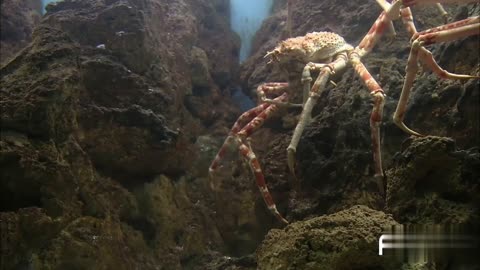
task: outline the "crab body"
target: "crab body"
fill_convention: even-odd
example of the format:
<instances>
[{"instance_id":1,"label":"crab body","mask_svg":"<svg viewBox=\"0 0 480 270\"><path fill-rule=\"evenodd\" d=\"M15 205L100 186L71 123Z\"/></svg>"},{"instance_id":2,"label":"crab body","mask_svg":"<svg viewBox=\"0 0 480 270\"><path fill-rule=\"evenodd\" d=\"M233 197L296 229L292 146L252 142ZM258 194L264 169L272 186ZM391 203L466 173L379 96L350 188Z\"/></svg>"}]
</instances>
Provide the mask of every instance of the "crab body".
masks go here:
<instances>
[{"instance_id":1,"label":"crab body","mask_svg":"<svg viewBox=\"0 0 480 270\"><path fill-rule=\"evenodd\" d=\"M331 32L314 32L301 36L287 39L279 43L279 45L272 51L268 53L272 58L272 62L279 62L280 64L289 63L293 61L297 61L305 64L309 62L326 63L331 62L331 59L340 52L352 51L355 48L346 42L343 37Z\"/></svg>"}]
</instances>

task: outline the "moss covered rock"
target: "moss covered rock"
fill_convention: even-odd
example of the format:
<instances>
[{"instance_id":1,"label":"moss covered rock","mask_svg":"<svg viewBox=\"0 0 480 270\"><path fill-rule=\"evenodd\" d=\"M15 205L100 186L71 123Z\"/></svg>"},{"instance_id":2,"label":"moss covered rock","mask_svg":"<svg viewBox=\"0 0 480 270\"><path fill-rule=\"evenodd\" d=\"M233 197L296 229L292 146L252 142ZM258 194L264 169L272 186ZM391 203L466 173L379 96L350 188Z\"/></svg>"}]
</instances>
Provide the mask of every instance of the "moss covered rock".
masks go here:
<instances>
[{"instance_id":1,"label":"moss covered rock","mask_svg":"<svg viewBox=\"0 0 480 270\"><path fill-rule=\"evenodd\" d=\"M339 269L395 269L393 265L378 255L378 239L384 228L398 224L392 217L382 212L370 209L365 206L355 206L346 210L333 214L293 223L282 230L271 230L262 244L257 251L258 269L271 270L287 270L300 269L304 270Z\"/></svg>"}]
</instances>

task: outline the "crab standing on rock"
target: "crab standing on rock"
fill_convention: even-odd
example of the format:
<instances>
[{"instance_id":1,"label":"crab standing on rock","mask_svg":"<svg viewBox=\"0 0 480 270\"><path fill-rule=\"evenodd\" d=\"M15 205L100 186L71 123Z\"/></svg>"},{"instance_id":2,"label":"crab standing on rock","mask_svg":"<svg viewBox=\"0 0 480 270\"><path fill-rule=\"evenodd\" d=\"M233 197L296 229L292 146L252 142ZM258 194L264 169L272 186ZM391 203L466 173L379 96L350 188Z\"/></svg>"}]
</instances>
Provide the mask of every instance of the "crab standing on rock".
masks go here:
<instances>
[{"instance_id":1,"label":"crab standing on rock","mask_svg":"<svg viewBox=\"0 0 480 270\"><path fill-rule=\"evenodd\" d=\"M384 10L372 26L368 33L356 47L351 46L339 35L329 32L315 32L282 41L275 49L267 53L273 63L286 64L293 62L300 62L305 65L300 79L303 86L303 104L290 104L289 97L294 96L287 91L297 91L289 83L275 82L261 84L257 89L260 105L242 114L233 126L228 136L209 169L210 179L218 168L228 146L232 143L236 144L240 153L248 163L255 176L257 185L269 210L283 223L289 223L278 211L266 185L260 164L247 139L275 112L282 106L295 106L304 107L288 148L288 164L290 171L294 173L295 152L302 133L311 116L311 112L332 74L342 72L350 63L369 90L373 100L373 107L370 118L371 134L375 176L381 178L383 177L379 129L382 119L385 93L360 60L371 51L385 31L393 28L392 20L401 18L411 37L411 49L407 64L405 79L400 99L393 118L396 125L409 134L417 136L423 136L408 128L403 122L407 102L418 68L418 61L429 68L442 79L462 79L479 78L474 76L449 73L438 66L432 55L424 46L436 43L450 41L469 36L479 34L480 26L480 20L478 16L440 26L421 32L417 32L409 6L420 4L435 4L455 2L460 3L475 2L471 0L399 0L392 3L385 0L377 0ZM320 73L311 87L312 72ZM290 18L287 18L287 29L290 29ZM271 100L268 95L279 95ZM292 5L292 0L288 0L288 8Z\"/></svg>"}]
</instances>

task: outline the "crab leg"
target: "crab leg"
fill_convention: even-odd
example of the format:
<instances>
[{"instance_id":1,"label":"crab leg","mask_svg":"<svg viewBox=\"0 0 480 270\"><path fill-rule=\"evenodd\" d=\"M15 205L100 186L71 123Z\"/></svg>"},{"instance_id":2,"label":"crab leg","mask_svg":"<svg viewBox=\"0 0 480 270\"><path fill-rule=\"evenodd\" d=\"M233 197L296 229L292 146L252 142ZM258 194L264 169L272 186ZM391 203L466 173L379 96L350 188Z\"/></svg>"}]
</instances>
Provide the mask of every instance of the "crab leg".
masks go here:
<instances>
[{"instance_id":1,"label":"crab leg","mask_svg":"<svg viewBox=\"0 0 480 270\"><path fill-rule=\"evenodd\" d=\"M303 105L301 104L295 104L287 102L282 102L277 100L273 100L266 97L266 94L278 94L283 92L288 88L289 84L287 83L282 83L275 82L271 83L265 83L261 85L257 88L257 93L259 100L263 103L273 104L282 106L293 107L300 107Z\"/></svg>"},{"instance_id":2,"label":"crab leg","mask_svg":"<svg viewBox=\"0 0 480 270\"><path fill-rule=\"evenodd\" d=\"M351 62L356 72L368 88L373 98L373 107L370 118L371 135L372 143L372 148L373 156L375 167L375 177L379 177L383 178L383 174L381 154L380 137L380 125L382 120L385 95L384 92L380 86L368 71L360 60L360 56L356 52L352 52L350 55Z\"/></svg>"},{"instance_id":3,"label":"crab leg","mask_svg":"<svg viewBox=\"0 0 480 270\"><path fill-rule=\"evenodd\" d=\"M404 6L409 7L420 4L420 5L427 4L435 4L439 3L450 4L464 4L476 2L479 0L401 0Z\"/></svg>"},{"instance_id":4,"label":"crab leg","mask_svg":"<svg viewBox=\"0 0 480 270\"><path fill-rule=\"evenodd\" d=\"M408 8L402 8L400 11L402 21L410 35L411 36L413 36L417 34L418 33L416 27L414 23L413 16L411 11L410 8L406 7Z\"/></svg>"},{"instance_id":5,"label":"crab leg","mask_svg":"<svg viewBox=\"0 0 480 270\"><path fill-rule=\"evenodd\" d=\"M391 7L391 3L386 0L376 0L377 2L381 7L384 11L388 11Z\"/></svg>"},{"instance_id":6,"label":"crab leg","mask_svg":"<svg viewBox=\"0 0 480 270\"><path fill-rule=\"evenodd\" d=\"M382 12L370 29L369 31L357 47L357 51L360 57L364 56L370 52L376 44L386 29L389 29L391 20L387 12ZM397 4L398 2L397 1L394 5ZM393 4L391 8L393 9Z\"/></svg>"},{"instance_id":7,"label":"crab leg","mask_svg":"<svg viewBox=\"0 0 480 270\"><path fill-rule=\"evenodd\" d=\"M246 125L249 122L267 109L271 104L266 103L262 103L256 107L249 110L243 113L237 120L232 127L226 139L221 147L218 152L215 158L212 162L209 168L210 184L213 190L214 189L213 178L213 172L217 169L227 150L231 144L233 137L237 135ZM266 86L283 85L288 88L288 83L267 83L259 86L257 90L258 91ZM276 101L283 101L287 99L283 96L280 96L273 100Z\"/></svg>"},{"instance_id":8,"label":"crab leg","mask_svg":"<svg viewBox=\"0 0 480 270\"><path fill-rule=\"evenodd\" d=\"M441 13L442 17L444 17L444 22L447 23L448 23L449 17L448 13L446 11L442 5L443 4L437 3L436 2L436 6L440 13Z\"/></svg>"},{"instance_id":9,"label":"crab leg","mask_svg":"<svg viewBox=\"0 0 480 270\"><path fill-rule=\"evenodd\" d=\"M279 106L266 103L264 103L242 114L233 126L228 136L211 165L209 169L210 183L212 189L215 189L213 181L213 173L218 167L228 147L232 141L238 145L238 149L240 153L247 161L252 171L255 176L257 185L268 208L281 222L288 223L279 213L266 186L264 177L258 160L250 147L245 143L246 139L252 135L252 133L259 129L268 118L279 109ZM272 100L274 101L285 103L288 99L287 93L283 93L282 95ZM283 87L288 87L288 84L284 84ZM270 83L269 85L273 85L277 83Z\"/></svg>"},{"instance_id":10,"label":"crab leg","mask_svg":"<svg viewBox=\"0 0 480 270\"><path fill-rule=\"evenodd\" d=\"M295 129L290 143L287 149L288 165L291 173L295 176L295 157L296 149L298 145L300 138L306 125L311 119L311 112L321 94L325 88L326 84L329 80L330 74L338 72L346 67L348 60L346 53L341 53L336 56L335 61L331 63L326 65L320 64L311 64L309 69L314 69L316 66L320 68L320 73L317 78L309 93L309 96L305 103L298 123ZM307 80L308 85L311 83ZM306 80L305 76L303 79Z\"/></svg>"},{"instance_id":11,"label":"crab leg","mask_svg":"<svg viewBox=\"0 0 480 270\"><path fill-rule=\"evenodd\" d=\"M284 219L278 211L266 185L263 173L260 165L256 156L250 147L247 146L244 142L247 137L251 136L252 133L262 126L266 119L270 117L273 113L277 111L279 107L276 105L271 105L265 110L257 116L240 131L237 134L236 140L239 145L239 150L241 155L245 158L249 165L256 179L256 183L269 210L276 216L278 220L284 223L288 224L288 221ZM285 94L275 99L284 102L288 99L286 92Z\"/></svg>"},{"instance_id":12,"label":"crab leg","mask_svg":"<svg viewBox=\"0 0 480 270\"><path fill-rule=\"evenodd\" d=\"M412 40L416 39L421 35L443 31L456 28L467 25L478 23L480 23L480 16L475 16L477 17L472 17L462 20L443 25L419 32L414 35L413 34Z\"/></svg>"},{"instance_id":13,"label":"crab leg","mask_svg":"<svg viewBox=\"0 0 480 270\"><path fill-rule=\"evenodd\" d=\"M302 73L302 77L301 81L303 85L303 104L305 104L309 96L309 93L311 89L311 81L313 80L311 76L311 71L318 71L322 69L323 67L328 66L333 73L334 67L332 64L328 64L316 63L308 62L305 66Z\"/></svg>"},{"instance_id":14,"label":"crab leg","mask_svg":"<svg viewBox=\"0 0 480 270\"><path fill-rule=\"evenodd\" d=\"M288 224L288 221L279 213L271 195L266 184L264 176L259 162L255 154L252 150L251 147L246 144L237 136L237 142L239 145L239 151L240 153L248 163L251 169L253 174L255 175L256 183L262 195L264 201L267 207L278 220L285 224Z\"/></svg>"},{"instance_id":15,"label":"crab leg","mask_svg":"<svg viewBox=\"0 0 480 270\"><path fill-rule=\"evenodd\" d=\"M244 127L246 123L250 121L264 111L271 105L266 103L260 105L245 112L237 119L223 144L219 150L215 158L212 162L209 168L209 174L211 179L213 178L213 174L218 167L226 152L229 146L232 142L233 137L236 136L239 131ZM213 182L211 181L210 184L213 190Z\"/></svg>"},{"instance_id":16,"label":"crab leg","mask_svg":"<svg viewBox=\"0 0 480 270\"><path fill-rule=\"evenodd\" d=\"M413 41L409 57L407 61L406 74L404 83L398 105L394 114L393 120L396 125L408 134L416 136L425 136L408 128L403 122L410 93L418 68L417 62L420 60L436 74L441 78L446 79L463 79L480 78L476 76L465 75L449 73L438 66L431 53L422 46L435 43L455 40L459 38L479 34L480 27L480 23L474 21L478 20L478 17L477 17L458 22L449 24L432 29L424 31L425 34L419 33L418 37Z\"/></svg>"}]
</instances>

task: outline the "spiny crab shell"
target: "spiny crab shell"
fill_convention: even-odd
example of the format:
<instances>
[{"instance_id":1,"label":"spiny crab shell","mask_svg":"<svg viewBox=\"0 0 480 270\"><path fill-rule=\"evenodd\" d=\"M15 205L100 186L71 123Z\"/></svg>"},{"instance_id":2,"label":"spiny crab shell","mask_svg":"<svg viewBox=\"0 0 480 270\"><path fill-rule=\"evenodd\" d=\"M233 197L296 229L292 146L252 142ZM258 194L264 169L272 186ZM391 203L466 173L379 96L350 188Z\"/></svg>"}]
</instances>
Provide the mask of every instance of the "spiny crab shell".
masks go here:
<instances>
[{"instance_id":1,"label":"spiny crab shell","mask_svg":"<svg viewBox=\"0 0 480 270\"><path fill-rule=\"evenodd\" d=\"M292 61L298 61L305 64L309 62L323 63L331 61L332 57L341 52L353 50L354 48L344 40L344 38L332 32L312 32L302 36L290 38L279 43L275 49L267 53L265 57L271 56L270 62L278 62L282 64Z\"/></svg>"}]
</instances>

